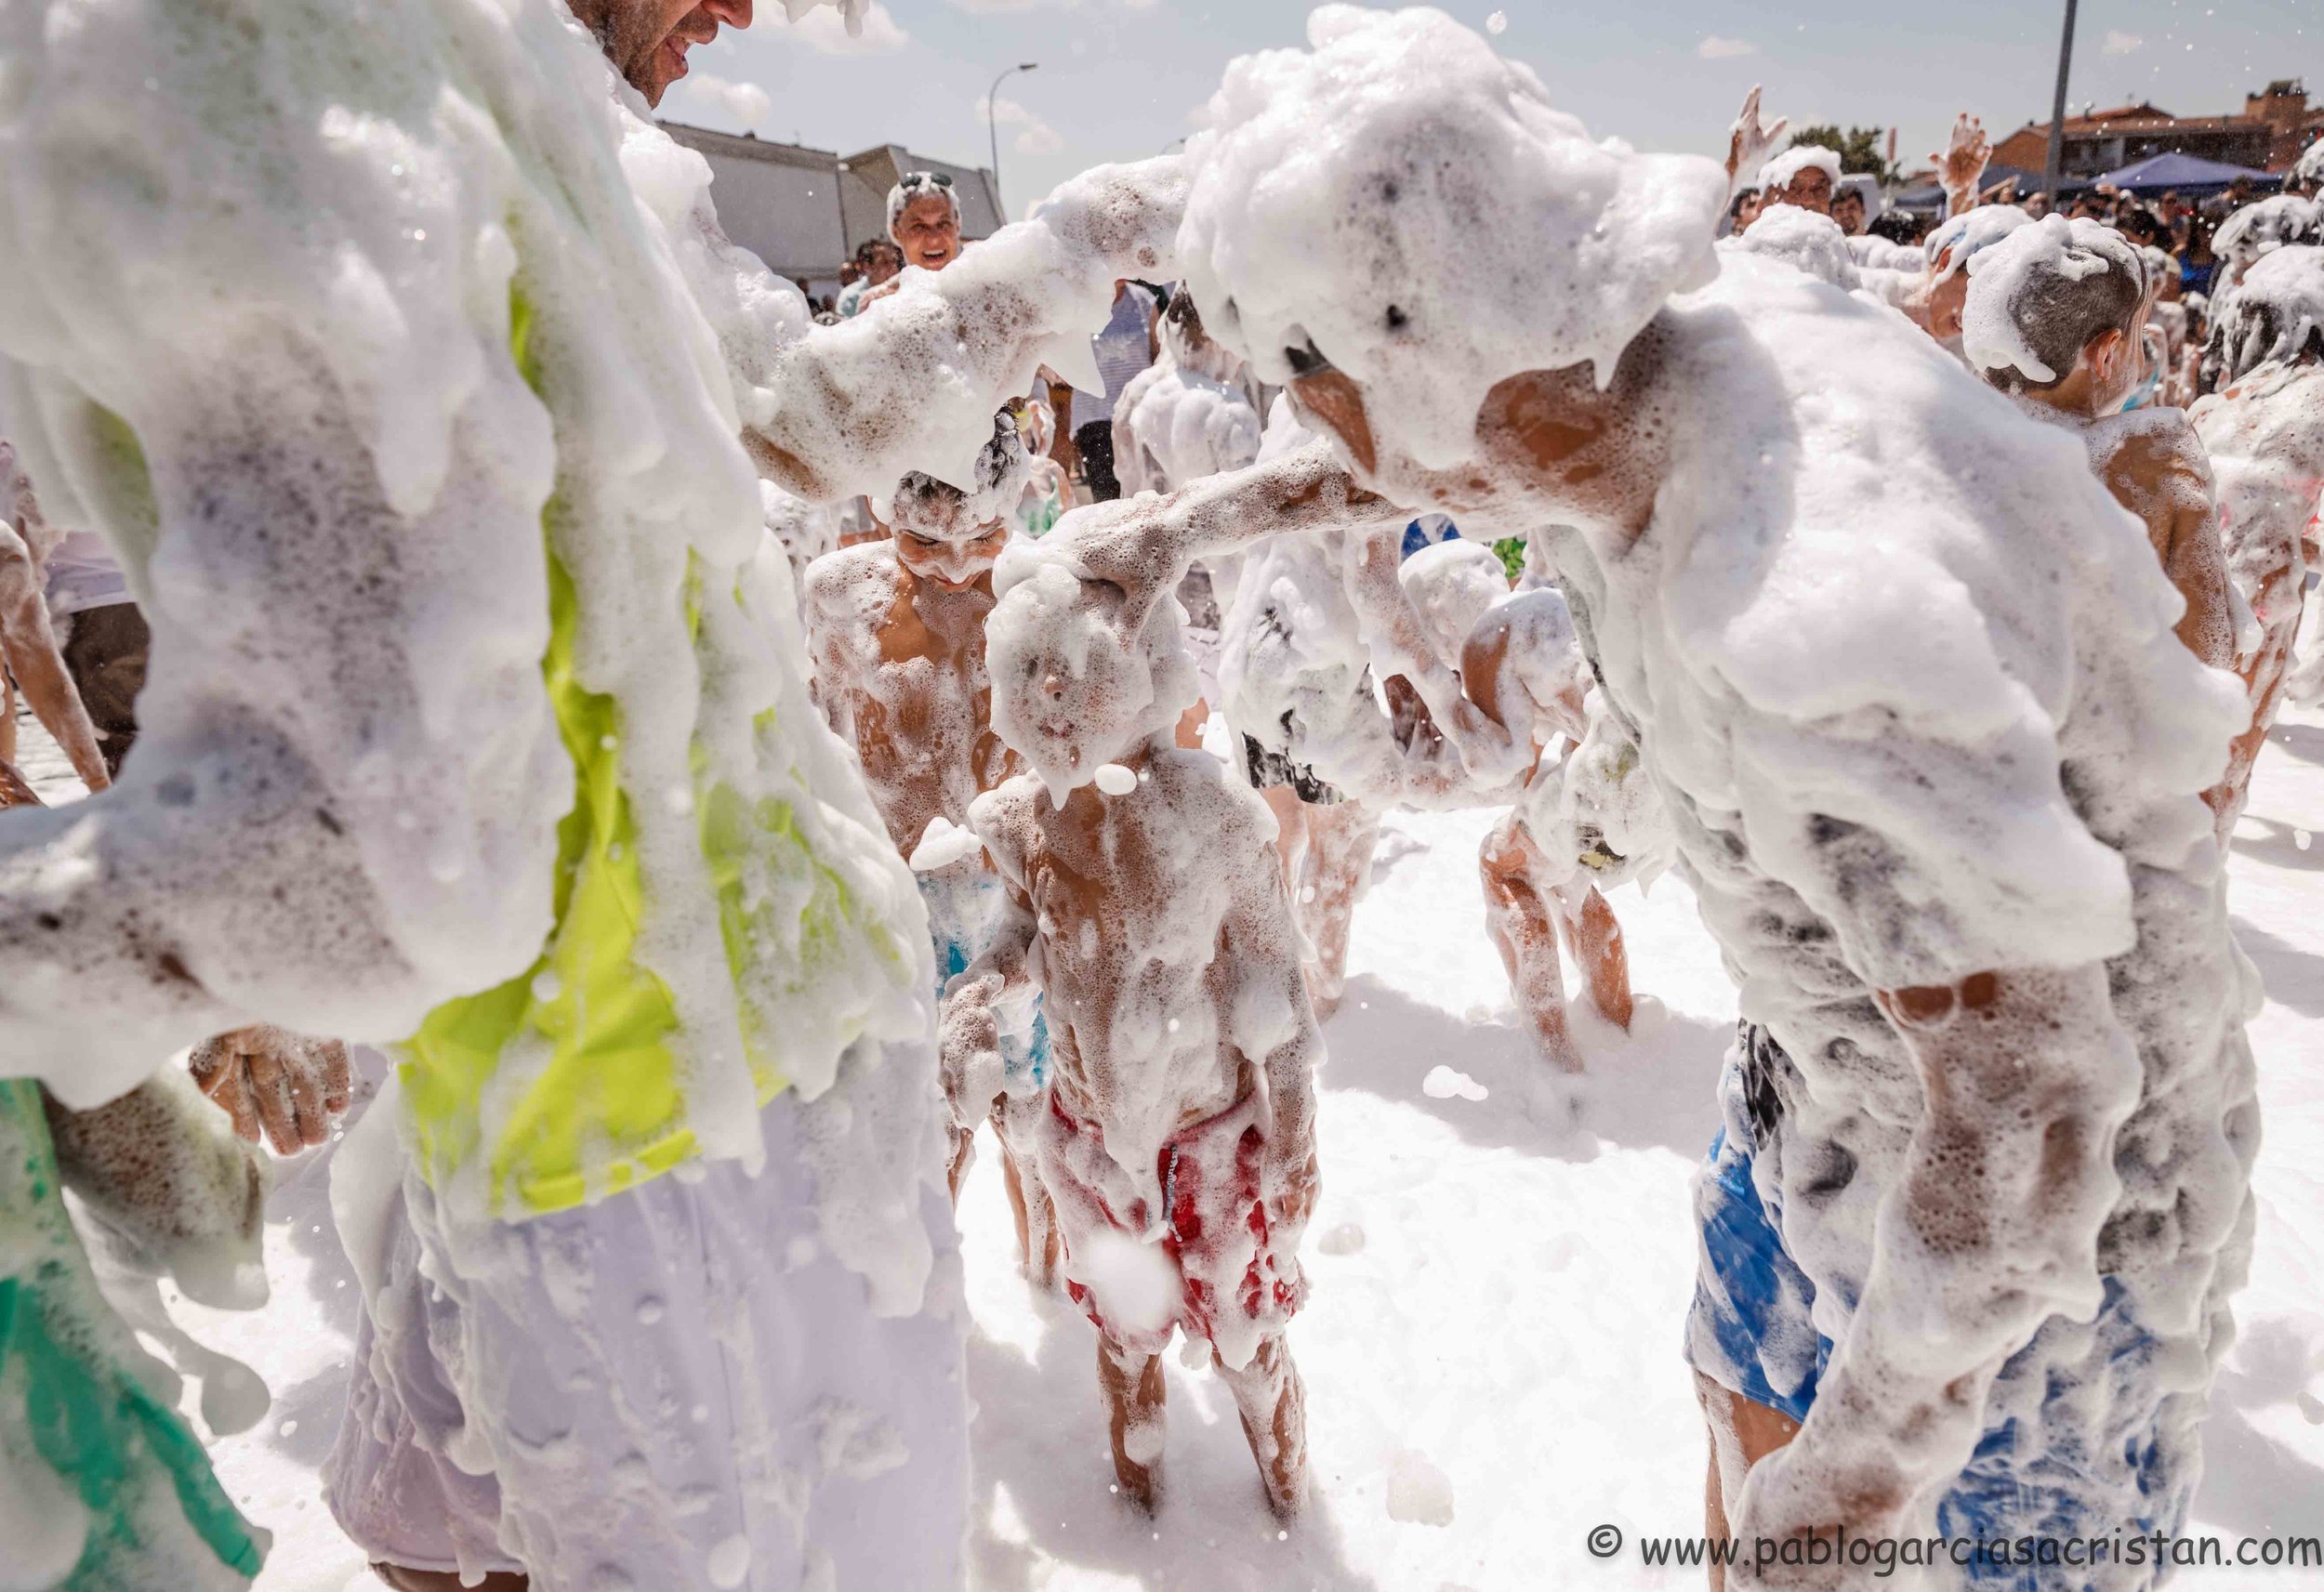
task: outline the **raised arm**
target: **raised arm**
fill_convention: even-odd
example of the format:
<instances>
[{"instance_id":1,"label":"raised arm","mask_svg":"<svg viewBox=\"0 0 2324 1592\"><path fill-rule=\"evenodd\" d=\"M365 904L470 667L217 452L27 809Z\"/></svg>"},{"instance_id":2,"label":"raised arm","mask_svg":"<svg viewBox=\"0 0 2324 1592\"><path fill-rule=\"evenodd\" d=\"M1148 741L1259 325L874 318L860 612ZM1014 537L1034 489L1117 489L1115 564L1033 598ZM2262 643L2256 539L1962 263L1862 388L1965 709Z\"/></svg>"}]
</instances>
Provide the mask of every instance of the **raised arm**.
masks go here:
<instances>
[{"instance_id":1,"label":"raised arm","mask_svg":"<svg viewBox=\"0 0 2324 1592\"><path fill-rule=\"evenodd\" d=\"M813 327L772 354L762 371L752 373L743 409L759 467L781 486L812 501L888 493L905 473L918 468L966 487L977 454L991 439L994 411L1030 388L1037 369L1047 362L1093 390L1097 386L1089 336L1106 322L1120 278L1165 279L1174 273L1174 242L1185 199L1185 178L1178 156L1097 169L1065 183L1025 222L1009 226L939 273L911 272L899 290L839 326Z\"/></svg>"},{"instance_id":2,"label":"raised arm","mask_svg":"<svg viewBox=\"0 0 2324 1592\"><path fill-rule=\"evenodd\" d=\"M1986 1393L2003 1363L2054 1312L2085 1320L2102 1302L2096 1240L2120 1188L2111 1160L2115 1130L2136 1103L2141 1074L2138 1052L2115 1016L2103 964L2068 970L1984 972L1949 986L1883 992L1878 1002L1908 1049L1925 1092L1925 1114L1910 1139L1903 1176L1880 1207L1866 1288L1797 1440L1755 1466L1742 1494L1737 1533L1780 1539L1802 1531L1891 1536L1914 1532L1935 1495L1961 1475L1987 1424ZM1795 1577L1771 1568L1744 1585L1842 1585L1828 1572Z\"/></svg>"},{"instance_id":3,"label":"raised arm","mask_svg":"<svg viewBox=\"0 0 2324 1592\"><path fill-rule=\"evenodd\" d=\"M1937 164L1941 183L1947 197L1947 217L1961 215L1977 206L1979 180L1990 158L1990 145L1979 119L1963 112L1957 118L1945 151L1929 156Z\"/></svg>"},{"instance_id":4,"label":"raised arm","mask_svg":"<svg viewBox=\"0 0 2324 1592\"><path fill-rule=\"evenodd\" d=\"M1084 506L1063 518L1042 546L1064 547L1089 574L1155 600L1170 592L1193 559L1235 551L1276 533L1363 526L1399 512L1356 484L1329 442L1318 441L1242 470L1207 478L1167 494Z\"/></svg>"},{"instance_id":5,"label":"raised arm","mask_svg":"<svg viewBox=\"0 0 2324 1592\"><path fill-rule=\"evenodd\" d=\"M1725 164L1729 178L1728 204L1732 204L1736 196L1755 182L1758 174L1789 125L1788 118L1778 118L1772 125L1763 127L1760 122L1762 88L1756 84L1748 93L1738 116L1730 128L1730 146Z\"/></svg>"}]
</instances>

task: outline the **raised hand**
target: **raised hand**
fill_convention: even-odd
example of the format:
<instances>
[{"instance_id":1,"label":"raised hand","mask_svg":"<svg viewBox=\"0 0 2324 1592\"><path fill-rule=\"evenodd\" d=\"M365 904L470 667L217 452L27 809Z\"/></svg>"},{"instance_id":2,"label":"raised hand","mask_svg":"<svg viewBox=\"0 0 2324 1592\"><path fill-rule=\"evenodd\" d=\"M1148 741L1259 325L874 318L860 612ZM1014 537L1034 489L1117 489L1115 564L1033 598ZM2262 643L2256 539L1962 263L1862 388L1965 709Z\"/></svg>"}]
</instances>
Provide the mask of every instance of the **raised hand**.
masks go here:
<instances>
[{"instance_id":1,"label":"raised hand","mask_svg":"<svg viewBox=\"0 0 2324 1592\"><path fill-rule=\"evenodd\" d=\"M1770 126L1762 127L1760 121L1762 88L1756 84L1746 97L1736 121L1731 125L1727 169L1730 178L1729 198L1749 185L1775 148L1776 142L1789 127L1788 118L1779 118Z\"/></svg>"},{"instance_id":2,"label":"raised hand","mask_svg":"<svg viewBox=\"0 0 2324 1592\"><path fill-rule=\"evenodd\" d=\"M348 1108L350 1091L350 1069L347 1046L338 1041L310 1039L266 1023L221 1034L194 1048L189 1067L198 1086L230 1114L237 1133L245 1140L257 1143L262 1135L277 1153L286 1155L324 1142L333 1119Z\"/></svg>"},{"instance_id":3,"label":"raised hand","mask_svg":"<svg viewBox=\"0 0 2324 1592\"><path fill-rule=\"evenodd\" d=\"M1974 204L1977 182L1989 161L1991 146L1979 119L1963 112L1956 119L1946 151L1933 152L1929 158L1938 165L1941 184L1948 197L1948 214L1958 214Z\"/></svg>"}]
</instances>

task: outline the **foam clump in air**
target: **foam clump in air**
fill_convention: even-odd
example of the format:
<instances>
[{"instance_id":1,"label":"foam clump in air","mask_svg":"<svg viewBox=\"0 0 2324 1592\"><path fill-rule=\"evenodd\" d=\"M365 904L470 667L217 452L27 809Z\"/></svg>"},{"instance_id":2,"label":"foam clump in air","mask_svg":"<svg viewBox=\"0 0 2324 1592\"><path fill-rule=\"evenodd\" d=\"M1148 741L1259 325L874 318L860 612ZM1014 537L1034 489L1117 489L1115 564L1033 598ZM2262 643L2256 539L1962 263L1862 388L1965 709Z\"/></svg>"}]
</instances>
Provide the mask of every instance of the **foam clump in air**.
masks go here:
<instances>
[{"instance_id":1,"label":"foam clump in air","mask_svg":"<svg viewBox=\"0 0 2324 1592\"><path fill-rule=\"evenodd\" d=\"M1195 186L1178 242L1182 269L1213 334L1273 384L1330 363L1362 387L1380 444L1434 468L1467 458L1484 396L1508 375L1592 362L1603 382L1616 355L1671 292L1707 281L1714 270L1710 243L1725 196L1725 174L1699 156L1639 155L1618 140L1591 142L1579 121L1554 109L1530 69L1498 58L1483 38L1435 10L1379 13L1334 4L1310 16L1310 50L1271 50L1233 62L1185 155Z\"/></svg>"},{"instance_id":2,"label":"foam clump in air","mask_svg":"<svg viewBox=\"0 0 2324 1592\"><path fill-rule=\"evenodd\" d=\"M2125 268L2135 283L2144 270L2134 252L2116 231L2096 222L2051 215L2013 232L1974 255L1967 263L1974 283L1963 305L1961 322L1964 353L1975 371L2015 369L2032 383L2050 385L2069 373L2052 369L2030 346L2024 328L2037 319L2040 296L2059 282L2078 282Z\"/></svg>"},{"instance_id":3,"label":"foam clump in air","mask_svg":"<svg viewBox=\"0 0 2324 1592\"><path fill-rule=\"evenodd\" d=\"M1736 249L1783 261L1809 276L1846 290L1856 286L1860 271L1849 247L1850 240L1830 218L1786 203L1767 206L1743 233L1722 243L1723 249Z\"/></svg>"},{"instance_id":4,"label":"foam clump in air","mask_svg":"<svg viewBox=\"0 0 2324 1592\"><path fill-rule=\"evenodd\" d=\"M1837 151L1820 146L1804 145L1793 148L1767 161L1760 170L1756 186L1763 191L1772 193L1787 189L1804 171L1812 168L1824 170L1836 190L1842 181L1842 162Z\"/></svg>"}]
</instances>

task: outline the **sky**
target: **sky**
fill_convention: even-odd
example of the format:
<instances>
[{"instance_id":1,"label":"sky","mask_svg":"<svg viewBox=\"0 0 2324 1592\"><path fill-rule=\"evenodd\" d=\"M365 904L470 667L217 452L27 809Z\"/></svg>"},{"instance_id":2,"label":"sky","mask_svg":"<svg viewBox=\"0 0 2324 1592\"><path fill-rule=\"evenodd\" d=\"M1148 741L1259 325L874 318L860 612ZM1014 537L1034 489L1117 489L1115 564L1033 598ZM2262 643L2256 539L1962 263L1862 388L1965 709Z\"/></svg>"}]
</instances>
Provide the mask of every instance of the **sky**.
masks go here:
<instances>
[{"instance_id":1,"label":"sky","mask_svg":"<svg viewBox=\"0 0 2324 1592\"><path fill-rule=\"evenodd\" d=\"M985 100L996 73L1023 61L1039 70L1009 77L997 98L1000 175L1008 212L1019 217L1061 181L1093 164L1155 155L1192 131L1228 59L1254 50L1303 43L1306 5L1297 0L879 0L859 39L827 8L788 25L779 0L759 0L756 27L695 52L693 76L675 86L661 107L665 117L848 153L888 141L967 165L991 164ZM1552 4L1545 0L1456 0L1451 14L1481 31L1499 13L1499 50L1535 67L1559 107L1580 116L1596 137L1618 136L1642 148L1724 155L1726 127L1751 85L1764 84L1766 113L1811 123L1898 127L1900 159L1911 166L1940 146L1957 112L1979 114L1996 138L2050 114L2062 3L1987 0L1877 6L1831 0L1775 0L1750 8L1702 0ZM2145 99L2181 115L2240 111L2244 95L2273 78L2307 75L2324 101L2324 12L2294 0L2083 0L2068 101L2106 105Z\"/></svg>"}]
</instances>

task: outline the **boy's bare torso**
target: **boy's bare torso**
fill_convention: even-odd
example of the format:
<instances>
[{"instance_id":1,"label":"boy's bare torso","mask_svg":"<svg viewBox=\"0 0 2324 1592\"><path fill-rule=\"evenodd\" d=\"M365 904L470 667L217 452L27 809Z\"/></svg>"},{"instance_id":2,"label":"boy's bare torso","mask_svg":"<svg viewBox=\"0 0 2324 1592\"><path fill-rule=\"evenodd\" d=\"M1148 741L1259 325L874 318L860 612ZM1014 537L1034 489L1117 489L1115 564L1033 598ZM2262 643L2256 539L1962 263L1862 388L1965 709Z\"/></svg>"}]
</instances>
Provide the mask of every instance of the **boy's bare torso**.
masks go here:
<instances>
[{"instance_id":1,"label":"boy's bare torso","mask_svg":"<svg viewBox=\"0 0 2324 1592\"><path fill-rule=\"evenodd\" d=\"M1006 883L1038 926L1035 953L1053 1047L1055 1091L1069 1114L1103 1124L1113 1158L1133 1175L1150 1167L1169 1136L1235 1105L1255 1087L1267 1045L1253 1031L1287 1033L1307 1016L1298 997L1295 964L1280 1014L1254 1010L1241 960L1261 953L1241 941L1262 926L1285 945L1293 932L1281 895L1267 810L1250 793L1232 785L1208 754L1157 750L1143 762L1135 790L1118 797L1082 785L1058 809L1037 780L1011 780L980 806L978 829Z\"/></svg>"},{"instance_id":2,"label":"boy's bare torso","mask_svg":"<svg viewBox=\"0 0 2324 1592\"><path fill-rule=\"evenodd\" d=\"M989 572L960 587L921 579L897 559L891 541L844 547L811 567L807 587L808 621L821 701L836 730L854 745L891 839L908 856L936 816L964 826L970 801L1010 777L1017 761L991 729L991 685L984 660L984 625L995 602Z\"/></svg>"}]
</instances>

